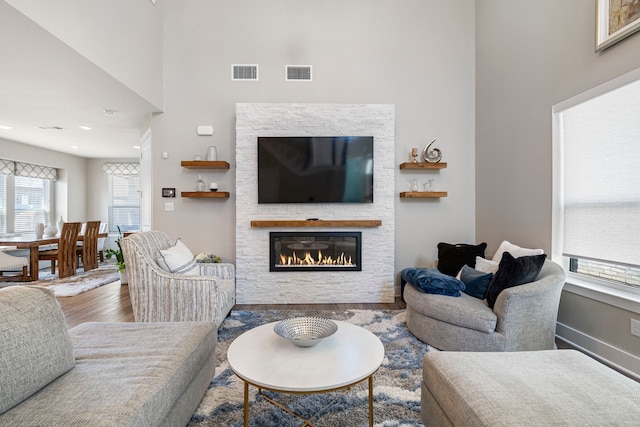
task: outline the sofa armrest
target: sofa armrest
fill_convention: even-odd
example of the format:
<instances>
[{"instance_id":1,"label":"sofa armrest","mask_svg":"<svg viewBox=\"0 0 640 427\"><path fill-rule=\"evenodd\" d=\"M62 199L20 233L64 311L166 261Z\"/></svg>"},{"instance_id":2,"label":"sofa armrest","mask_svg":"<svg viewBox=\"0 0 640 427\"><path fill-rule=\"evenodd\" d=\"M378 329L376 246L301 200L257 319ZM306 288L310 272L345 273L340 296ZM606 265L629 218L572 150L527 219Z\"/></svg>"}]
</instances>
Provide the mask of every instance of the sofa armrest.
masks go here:
<instances>
[{"instance_id":1,"label":"sofa armrest","mask_svg":"<svg viewBox=\"0 0 640 427\"><path fill-rule=\"evenodd\" d=\"M228 263L198 263L200 270L201 275L209 276L213 276L217 277L221 279L235 279L235 268L234 264Z\"/></svg>"},{"instance_id":2,"label":"sofa armrest","mask_svg":"<svg viewBox=\"0 0 640 427\"><path fill-rule=\"evenodd\" d=\"M505 348L505 351L519 351L545 349L555 349L555 332L559 302L562 289L565 279L564 275L551 275L539 279L531 283L506 289L499 294L493 311L497 316L496 331L506 336L508 345L512 345L512 348Z\"/></svg>"}]
</instances>

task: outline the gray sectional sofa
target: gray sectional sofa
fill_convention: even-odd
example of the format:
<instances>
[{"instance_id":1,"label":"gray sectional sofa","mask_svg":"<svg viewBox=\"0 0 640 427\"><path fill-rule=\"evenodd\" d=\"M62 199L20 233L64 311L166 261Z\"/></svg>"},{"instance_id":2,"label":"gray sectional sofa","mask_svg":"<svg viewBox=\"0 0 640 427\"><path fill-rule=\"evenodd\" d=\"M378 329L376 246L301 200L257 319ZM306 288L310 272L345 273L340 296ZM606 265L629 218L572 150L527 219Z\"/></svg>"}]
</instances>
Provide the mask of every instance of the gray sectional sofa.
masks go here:
<instances>
[{"instance_id":1,"label":"gray sectional sofa","mask_svg":"<svg viewBox=\"0 0 640 427\"><path fill-rule=\"evenodd\" d=\"M423 360L423 378L421 398L422 419L426 427L453 427L576 426L640 426L640 383L627 377L575 350L544 350L540 351L506 352L427 352Z\"/></svg>"},{"instance_id":2,"label":"gray sectional sofa","mask_svg":"<svg viewBox=\"0 0 640 427\"><path fill-rule=\"evenodd\" d=\"M186 425L206 392L214 373L217 330L213 322L121 323L84 323L68 331L63 313L51 290L35 286L12 286L0 290L0 426L175 426Z\"/></svg>"}]
</instances>

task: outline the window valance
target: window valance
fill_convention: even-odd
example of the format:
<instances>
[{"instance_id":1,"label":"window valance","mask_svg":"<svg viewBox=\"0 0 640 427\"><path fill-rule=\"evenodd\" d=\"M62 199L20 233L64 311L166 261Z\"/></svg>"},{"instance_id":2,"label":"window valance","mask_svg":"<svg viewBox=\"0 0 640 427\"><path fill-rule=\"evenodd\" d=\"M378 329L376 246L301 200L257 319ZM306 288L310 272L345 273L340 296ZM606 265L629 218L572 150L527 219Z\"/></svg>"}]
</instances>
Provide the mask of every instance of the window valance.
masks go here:
<instances>
[{"instance_id":1,"label":"window valance","mask_svg":"<svg viewBox=\"0 0 640 427\"><path fill-rule=\"evenodd\" d=\"M57 170L54 168L45 166L26 163L19 162L15 162L15 175L19 176L35 178L52 180L53 181L57 180Z\"/></svg>"},{"instance_id":2,"label":"window valance","mask_svg":"<svg viewBox=\"0 0 640 427\"><path fill-rule=\"evenodd\" d=\"M0 159L0 173L7 175L13 175L34 178L45 179L54 181L57 180L57 171L55 168L46 166L27 163L10 161L11 160Z\"/></svg>"},{"instance_id":3,"label":"window valance","mask_svg":"<svg viewBox=\"0 0 640 427\"><path fill-rule=\"evenodd\" d=\"M14 173L15 166L13 161L5 160L4 159L0 159L0 174L7 175L13 175Z\"/></svg>"},{"instance_id":4,"label":"window valance","mask_svg":"<svg viewBox=\"0 0 640 427\"><path fill-rule=\"evenodd\" d=\"M103 163L103 175L139 175L139 163Z\"/></svg>"}]
</instances>

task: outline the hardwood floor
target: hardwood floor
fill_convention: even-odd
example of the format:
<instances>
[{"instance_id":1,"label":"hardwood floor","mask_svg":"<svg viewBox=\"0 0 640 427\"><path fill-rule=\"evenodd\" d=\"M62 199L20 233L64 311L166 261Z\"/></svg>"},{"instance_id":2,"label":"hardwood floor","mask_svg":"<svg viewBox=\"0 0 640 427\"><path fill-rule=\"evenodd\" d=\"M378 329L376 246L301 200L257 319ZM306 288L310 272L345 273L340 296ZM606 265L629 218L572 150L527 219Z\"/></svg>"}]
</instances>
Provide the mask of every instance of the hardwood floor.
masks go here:
<instances>
[{"instance_id":1,"label":"hardwood floor","mask_svg":"<svg viewBox=\"0 0 640 427\"><path fill-rule=\"evenodd\" d=\"M63 310L69 328L88 321L107 322L130 322L134 321L129 294L128 286L122 286L118 281L75 296L58 298ZM404 309L405 305L398 297L395 303L379 304L297 304L275 305L271 304L249 305L239 304L235 306L233 310L262 310L273 309L292 310L296 309L303 310L333 310L337 311L347 309Z\"/></svg>"},{"instance_id":2,"label":"hardwood floor","mask_svg":"<svg viewBox=\"0 0 640 427\"><path fill-rule=\"evenodd\" d=\"M69 328L88 321L105 322L132 322L134 321L129 294L128 286L123 286L117 281L78 295L70 297L63 297L57 298L61 305Z\"/></svg>"}]
</instances>

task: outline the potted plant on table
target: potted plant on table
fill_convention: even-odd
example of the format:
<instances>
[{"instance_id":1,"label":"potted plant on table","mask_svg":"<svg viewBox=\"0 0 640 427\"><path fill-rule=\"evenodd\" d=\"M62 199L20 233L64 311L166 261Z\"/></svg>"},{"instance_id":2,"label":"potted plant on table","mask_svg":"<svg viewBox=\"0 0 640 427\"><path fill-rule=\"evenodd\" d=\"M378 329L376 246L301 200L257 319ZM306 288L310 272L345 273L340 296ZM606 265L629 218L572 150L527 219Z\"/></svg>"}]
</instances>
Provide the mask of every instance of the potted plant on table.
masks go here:
<instances>
[{"instance_id":1,"label":"potted plant on table","mask_svg":"<svg viewBox=\"0 0 640 427\"><path fill-rule=\"evenodd\" d=\"M211 271L216 271L207 269L207 264L217 264L222 262L221 258L215 254L207 253L199 253L194 257L195 261L199 264L200 268L200 274L204 275L208 275L212 274Z\"/></svg>"},{"instance_id":2,"label":"potted plant on table","mask_svg":"<svg viewBox=\"0 0 640 427\"><path fill-rule=\"evenodd\" d=\"M118 237L115 241L118 249L107 249L104 251L106 259L111 259L112 256L115 256L116 262L117 267L120 274L120 278L121 284L128 284L128 279L122 249L120 243L122 238L122 234L121 230L119 226L117 226L118 230Z\"/></svg>"}]
</instances>

